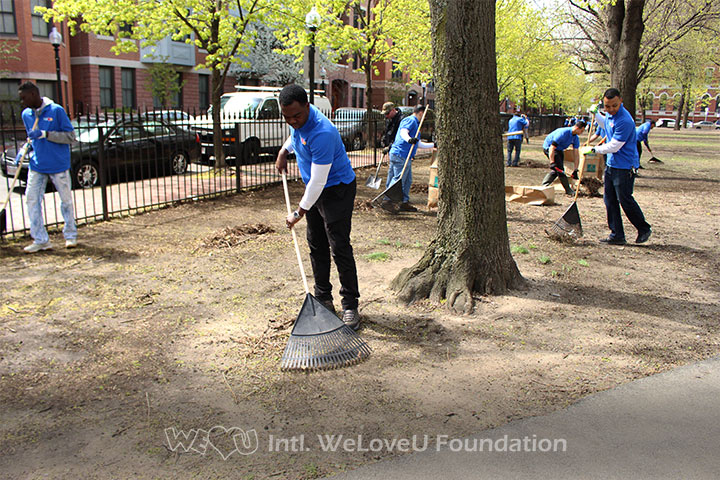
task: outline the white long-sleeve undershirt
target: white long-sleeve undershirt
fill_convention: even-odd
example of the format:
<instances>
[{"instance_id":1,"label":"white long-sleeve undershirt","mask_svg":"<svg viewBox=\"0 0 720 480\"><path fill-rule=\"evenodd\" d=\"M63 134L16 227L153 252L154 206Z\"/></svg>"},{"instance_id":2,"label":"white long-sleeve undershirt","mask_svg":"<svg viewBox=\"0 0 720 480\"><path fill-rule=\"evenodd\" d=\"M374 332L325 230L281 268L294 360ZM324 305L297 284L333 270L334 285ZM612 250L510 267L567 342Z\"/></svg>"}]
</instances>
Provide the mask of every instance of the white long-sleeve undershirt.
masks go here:
<instances>
[{"instance_id":1,"label":"white long-sleeve undershirt","mask_svg":"<svg viewBox=\"0 0 720 480\"><path fill-rule=\"evenodd\" d=\"M311 165L311 170L310 179L306 186L304 194L299 204L301 208L307 211L315 204L325 187L332 164L325 164L321 165L313 163Z\"/></svg>"},{"instance_id":2,"label":"white long-sleeve undershirt","mask_svg":"<svg viewBox=\"0 0 720 480\"><path fill-rule=\"evenodd\" d=\"M419 140L417 144L419 149L429 149L434 148L434 144L432 143L422 142L424 141ZM405 128L404 128L400 130L401 139L402 137L407 143L412 138L409 134L409 130Z\"/></svg>"},{"instance_id":3,"label":"white long-sleeve undershirt","mask_svg":"<svg viewBox=\"0 0 720 480\"><path fill-rule=\"evenodd\" d=\"M604 144L594 147L596 152L600 154L616 153L618 151L624 146L626 142L621 141L615 138L613 138ZM595 119L598 123L599 127L604 128L607 133L606 123L606 119L604 115L599 112L595 114Z\"/></svg>"}]
</instances>

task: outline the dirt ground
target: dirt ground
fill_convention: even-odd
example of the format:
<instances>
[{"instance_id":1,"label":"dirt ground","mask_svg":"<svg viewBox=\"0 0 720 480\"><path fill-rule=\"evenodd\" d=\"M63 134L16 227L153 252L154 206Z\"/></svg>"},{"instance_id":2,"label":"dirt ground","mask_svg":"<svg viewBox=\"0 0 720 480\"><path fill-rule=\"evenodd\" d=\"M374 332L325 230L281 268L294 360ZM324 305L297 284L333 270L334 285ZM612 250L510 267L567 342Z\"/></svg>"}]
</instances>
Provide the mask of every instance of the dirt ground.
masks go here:
<instances>
[{"instance_id":1,"label":"dirt ground","mask_svg":"<svg viewBox=\"0 0 720 480\"><path fill-rule=\"evenodd\" d=\"M279 359L304 296L290 234L283 226L284 208L281 186L81 227L79 249L24 255L21 241L0 246L0 478L150 479L155 478L316 478L399 454L389 449L323 451L326 435L345 438L386 439L445 435L461 437L520 418L550 413L587 395L717 354L720 343L719 317L720 223L720 132L654 130L650 140L663 164L647 164L636 184L635 195L654 231L647 245L603 246L596 241L607 234L602 197L581 197L578 202L586 237L573 245L551 242L542 231L561 216L571 199L558 194L559 205L540 207L508 203L508 227L515 258L530 287L501 296L480 298L474 315L459 316L433 304L399 305L388 285L401 268L414 264L433 235L437 217L428 211L394 216L362 207L377 191L360 186L353 236L361 288L362 336L374 351L367 361L351 368L308 374L279 372ZM506 169L507 185L537 185L546 172L538 137L524 147L522 168ZM429 161L417 160L412 201L424 205ZM302 222L300 232L306 269L310 269ZM297 204L303 186L291 184L291 196ZM358 171L359 186L372 172ZM625 222L629 240L637 233Z\"/></svg>"}]
</instances>

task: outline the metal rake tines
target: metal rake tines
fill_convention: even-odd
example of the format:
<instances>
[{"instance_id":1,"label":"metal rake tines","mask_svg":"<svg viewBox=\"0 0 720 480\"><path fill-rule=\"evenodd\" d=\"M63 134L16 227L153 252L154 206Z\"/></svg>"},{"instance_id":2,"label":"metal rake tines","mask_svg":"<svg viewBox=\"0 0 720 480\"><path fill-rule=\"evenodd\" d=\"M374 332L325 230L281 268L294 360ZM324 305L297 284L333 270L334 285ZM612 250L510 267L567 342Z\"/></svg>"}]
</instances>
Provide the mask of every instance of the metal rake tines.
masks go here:
<instances>
[{"instance_id":1,"label":"metal rake tines","mask_svg":"<svg viewBox=\"0 0 720 480\"><path fill-rule=\"evenodd\" d=\"M309 370L330 369L353 365L367 358L371 352L370 348L350 327L344 326L334 331L317 335L291 336L282 357L281 364L281 370Z\"/></svg>"}]
</instances>

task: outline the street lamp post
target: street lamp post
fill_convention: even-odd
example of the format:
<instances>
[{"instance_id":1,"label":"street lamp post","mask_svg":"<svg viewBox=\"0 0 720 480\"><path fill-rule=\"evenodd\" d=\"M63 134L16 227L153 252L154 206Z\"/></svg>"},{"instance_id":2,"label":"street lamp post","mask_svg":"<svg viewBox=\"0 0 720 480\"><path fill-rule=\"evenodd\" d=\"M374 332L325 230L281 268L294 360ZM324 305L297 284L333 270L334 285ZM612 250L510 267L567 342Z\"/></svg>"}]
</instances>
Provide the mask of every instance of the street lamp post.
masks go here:
<instances>
[{"instance_id":1,"label":"street lamp post","mask_svg":"<svg viewBox=\"0 0 720 480\"><path fill-rule=\"evenodd\" d=\"M427 106L426 95L427 84L426 82L422 82L421 87L422 85L423 97L422 103L425 108Z\"/></svg>"},{"instance_id":2,"label":"street lamp post","mask_svg":"<svg viewBox=\"0 0 720 480\"><path fill-rule=\"evenodd\" d=\"M49 39L54 48L55 56L56 69L57 81L57 103L62 106L63 104L62 96L61 77L60 67L59 48L62 43L62 36L60 32L54 26L49 35Z\"/></svg>"},{"instance_id":3,"label":"street lamp post","mask_svg":"<svg viewBox=\"0 0 720 480\"><path fill-rule=\"evenodd\" d=\"M315 32L316 32L320 22L320 16L314 5L306 16L305 21L306 26L310 32L311 40L309 51L309 79L310 89L309 100L312 105L314 102L315 64Z\"/></svg>"}]
</instances>

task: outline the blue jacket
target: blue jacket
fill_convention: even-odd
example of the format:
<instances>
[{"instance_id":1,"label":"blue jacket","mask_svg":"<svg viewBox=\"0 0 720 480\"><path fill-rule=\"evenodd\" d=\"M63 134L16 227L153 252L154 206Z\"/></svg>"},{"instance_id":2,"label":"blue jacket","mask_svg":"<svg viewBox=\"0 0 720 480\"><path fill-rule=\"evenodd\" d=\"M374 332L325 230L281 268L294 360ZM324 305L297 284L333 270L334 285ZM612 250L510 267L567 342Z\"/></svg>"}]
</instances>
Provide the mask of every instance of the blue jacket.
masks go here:
<instances>
[{"instance_id":1,"label":"blue jacket","mask_svg":"<svg viewBox=\"0 0 720 480\"><path fill-rule=\"evenodd\" d=\"M561 127L550 133L545 139L543 145L543 150L549 150L550 146L554 144L556 146L556 150L563 151L572 145L575 149L579 148L579 136L572 134L572 127Z\"/></svg>"},{"instance_id":2,"label":"blue jacket","mask_svg":"<svg viewBox=\"0 0 720 480\"><path fill-rule=\"evenodd\" d=\"M523 130L529 125L528 121L519 115L515 115L509 120L508 132L518 131ZM508 140L518 140L523 138L522 134L507 136Z\"/></svg>"},{"instance_id":3,"label":"blue jacket","mask_svg":"<svg viewBox=\"0 0 720 480\"><path fill-rule=\"evenodd\" d=\"M292 146L297 158L297 162L303 181L307 184L310 179L311 167L312 163L320 165L332 164L326 183L325 188L340 184L340 183L349 184L356 178L340 135L337 129L324 114L317 109L314 105L310 105L310 113L306 122L302 127L296 130L292 128Z\"/></svg>"},{"instance_id":4,"label":"blue jacket","mask_svg":"<svg viewBox=\"0 0 720 480\"><path fill-rule=\"evenodd\" d=\"M412 150L411 158L414 158L418 148L417 144L413 145L410 144L402 138L401 133L402 129L407 129L410 137L415 137L419 126L419 121L415 115L411 114L403 119L400 124L394 141L389 154L403 158L407 158L408 153Z\"/></svg>"},{"instance_id":5,"label":"blue jacket","mask_svg":"<svg viewBox=\"0 0 720 480\"><path fill-rule=\"evenodd\" d=\"M652 126L649 120L638 127L636 129L637 142L642 142L647 141L649 133L652 127Z\"/></svg>"},{"instance_id":6,"label":"blue jacket","mask_svg":"<svg viewBox=\"0 0 720 480\"><path fill-rule=\"evenodd\" d=\"M622 105L614 116L607 116L605 120L605 127L607 132L608 142L614 139L625 143L616 153L607 153L607 165L613 168L626 169L637 168L639 165L639 157L637 147L637 135L634 120L627 110Z\"/></svg>"},{"instance_id":7,"label":"blue jacket","mask_svg":"<svg viewBox=\"0 0 720 480\"><path fill-rule=\"evenodd\" d=\"M53 174L63 172L70 169L70 146L66 144L56 143L44 138L39 138L32 141L34 155L30 157L29 168L33 171L46 174ZM40 113L37 129L49 132L72 132L74 129L64 109L48 99L44 99L45 104ZM27 107L22 113L22 119L28 134L32 129L36 116L35 110Z\"/></svg>"}]
</instances>

